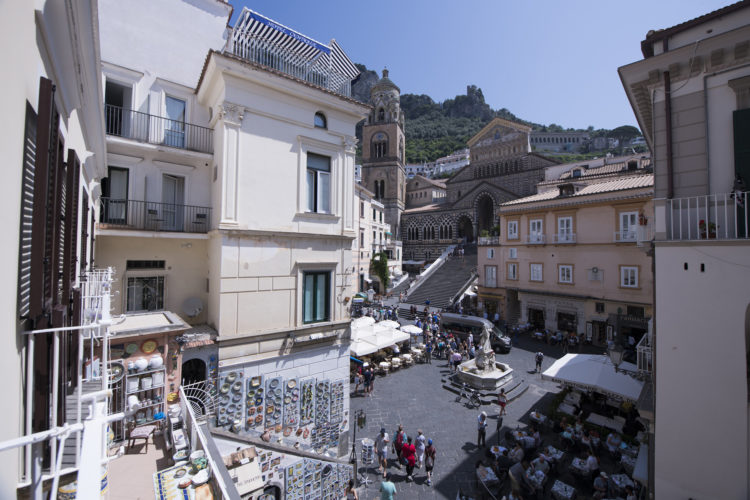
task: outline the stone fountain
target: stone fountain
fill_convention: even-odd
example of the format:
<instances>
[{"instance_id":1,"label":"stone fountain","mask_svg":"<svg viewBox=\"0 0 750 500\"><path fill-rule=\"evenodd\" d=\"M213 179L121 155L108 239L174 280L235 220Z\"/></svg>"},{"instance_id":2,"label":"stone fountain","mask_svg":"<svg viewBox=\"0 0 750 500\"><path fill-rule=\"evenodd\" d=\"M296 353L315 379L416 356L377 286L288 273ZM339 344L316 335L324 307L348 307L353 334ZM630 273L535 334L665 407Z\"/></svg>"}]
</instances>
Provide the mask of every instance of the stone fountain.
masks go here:
<instances>
[{"instance_id":1,"label":"stone fountain","mask_svg":"<svg viewBox=\"0 0 750 500\"><path fill-rule=\"evenodd\" d=\"M496 361L495 354L491 346L490 337L490 330L485 328L481 336L477 349L475 358L464 362L460 364L457 374L459 381L469 384L473 388L486 391L491 390L497 390L511 381L513 369L509 365Z\"/></svg>"}]
</instances>

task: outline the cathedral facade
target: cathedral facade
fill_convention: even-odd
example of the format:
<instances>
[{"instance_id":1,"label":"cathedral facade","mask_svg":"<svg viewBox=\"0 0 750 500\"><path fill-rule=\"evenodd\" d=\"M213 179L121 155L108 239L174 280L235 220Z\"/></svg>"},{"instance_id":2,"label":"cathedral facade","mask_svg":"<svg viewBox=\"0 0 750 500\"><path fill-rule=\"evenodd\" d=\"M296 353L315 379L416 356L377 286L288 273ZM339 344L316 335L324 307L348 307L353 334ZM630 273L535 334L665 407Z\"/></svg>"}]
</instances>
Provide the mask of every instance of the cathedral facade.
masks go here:
<instances>
[{"instance_id":1,"label":"cathedral facade","mask_svg":"<svg viewBox=\"0 0 750 500\"><path fill-rule=\"evenodd\" d=\"M434 260L448 246L462 241L470 243L486 231L489 234L498 233L497 208L501 203L536 193L536 183L544 180L544 168L559 163L531 151L529 139L531 127L499 118L495 118L468 142L470 150L470 164L464 167L446 182L446 202L407 209L401 215L401 237L404 247L404 260Z\"/></svg>"}]
</instances>

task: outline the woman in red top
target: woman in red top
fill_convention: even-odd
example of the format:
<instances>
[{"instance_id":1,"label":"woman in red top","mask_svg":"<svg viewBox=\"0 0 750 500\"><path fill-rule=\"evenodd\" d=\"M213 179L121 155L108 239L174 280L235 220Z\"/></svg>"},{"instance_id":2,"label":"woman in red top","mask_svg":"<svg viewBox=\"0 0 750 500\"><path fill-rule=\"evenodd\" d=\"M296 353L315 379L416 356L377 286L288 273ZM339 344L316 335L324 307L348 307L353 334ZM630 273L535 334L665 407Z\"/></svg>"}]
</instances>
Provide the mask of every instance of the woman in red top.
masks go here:
<instances>
[{"instance_id":1,"label":"woman in red top","mask_svg":"<svg viewBox=\"0 0 750 500\"><path fill-rule=\"evenodd\" d=\"M414 444L412 444L412 437L408 436L407 439L407 443L403 445L402 450L402 456L406 461L407 481L411 481L413 480L412 476L416 461L416 448Z\"/></svg>"}]
</instances>

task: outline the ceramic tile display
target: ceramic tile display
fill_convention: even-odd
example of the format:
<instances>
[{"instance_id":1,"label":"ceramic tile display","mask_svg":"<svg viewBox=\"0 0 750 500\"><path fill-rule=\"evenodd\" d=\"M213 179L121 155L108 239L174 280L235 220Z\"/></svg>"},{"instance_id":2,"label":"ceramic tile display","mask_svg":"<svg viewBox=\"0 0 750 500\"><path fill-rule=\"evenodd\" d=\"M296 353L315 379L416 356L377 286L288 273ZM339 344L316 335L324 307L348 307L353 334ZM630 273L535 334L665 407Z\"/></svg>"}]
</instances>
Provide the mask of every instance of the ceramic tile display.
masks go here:
<instances>
[{"instance_id":1,"label":"ceramic tile display","mask_svg":"<svg viewBox=\"0 0 750 500\"><path fill-rule=\"evenodd\" d=\"M316 385L315 394L315 422L318 427L328 423L330 420L330 409L331 387L330 381L326 380L318 380Z\"/></svg>"},{"instance_id":2,"label":"ceramic tile display","mask_svg":"<svg viewBox=\"0 0 750 500\"><path fill-rule=\"evenodd\" d=\"M244 421L244 392L243 373L240 371L230 371L221 375L219 380L217 425L221 427L230 426L236 421Z\"/></svg>"},{"instance_id":3,"label":"ceramic tile display","mask_svg":"<svg viewBox=\"0 0 750 500\"><path fill-rule=\"evenodd\" d=\"M263 377L259 375L246 379L247 394L246 397L246 415L245 426L247 430L261 428L263 424L264 398L265 389L263 385Z\"/></svg>"},{"instance_id":4,"label":"ceramic tile display","mask_svg":"<svg viewBox=\"0 0 750 500\"><path fill-rule=\"evenodd\" d=\"M285 474L286 500L329 500L345 498L345 489L349 479L353 478L353 467L349 465L338 464L311 459L302 459L287 465L283 470Z\"/></svg>"},{"instance_id":5,"label":"ceramic tile display","mask_svg":"<svg viewBox=\"0 0 750 500\"><path fill-rule=\"evenodd\" d=\"M288 429L293 429L299 425L300 418L299 413L300 397L300 389L298 386L298 379L294 378L285 380L284 389L283 423L284 427L284 434L288 436Z\"/></svg>"},{"instance_id":6,"label":"ceramic tile display","mask_svg":"<svg viewBox=\"0 0 750 500\"><path fill-rule=\"evenodd\" d=\"M304 484L304 490L305 500L320 500L321 496L322 476L322 464L320 461L309 459L304 459L304 469L305 473Z\"/></svg>"},{"instance_id":7,"label":"ceramic tile display","mask_svg":"<svg viewBox=\"0 0 750 500\"><path fill-rule=\"evenodd\" d=\"M272 429L276 432L281 432L282 428L282 424L283 384L282 377L266 378L265 405L265 429Z\"/></svg>"},{"instance_id":8,"label":"ceramic tile display","mask_svg":"<svg viewBox=\"0 0 750 500\"><path fill-rule=\"evenodd\" d=\"M304 464L303 459L286 467L286 479L285 498L288 500L304 500L304 476L305 478Z\"/></svg>"},{"instance_id":9,"label":"ceramic tile display","mask_svg":"<svg viewBox=\"0 0 750 500\"><path fill-rule=\"evenodd\" d=\"M301 392L301 408L300 425L303 426L312 423L314 419L315 385L315 379L308 379L301 382L302 387Z\"/></svg>"},{"instance_id":10,"label":"ceramic tile display","mask_svg":"<svg viewBox=\"0 0 750 500\"><path fill-rule=\"evenodd\" d=\"M332 383L331 388L330 415L329 421L332 423L342 423L344 416L344 380L340 380Z\"/></svg>"},{"instance_id":11,"label":"ceramic tile display","mask_svg":"<svg viewBox=\"0 0 750 500\"><path fill-rule=\"evenodd\" d=\"M314 451L322 452L326 449L330 448L334 448L338 446L339 434L339 424L337 423L330 422L313 428L311 435L311 445Z\"/></svg>"}]
</instances>

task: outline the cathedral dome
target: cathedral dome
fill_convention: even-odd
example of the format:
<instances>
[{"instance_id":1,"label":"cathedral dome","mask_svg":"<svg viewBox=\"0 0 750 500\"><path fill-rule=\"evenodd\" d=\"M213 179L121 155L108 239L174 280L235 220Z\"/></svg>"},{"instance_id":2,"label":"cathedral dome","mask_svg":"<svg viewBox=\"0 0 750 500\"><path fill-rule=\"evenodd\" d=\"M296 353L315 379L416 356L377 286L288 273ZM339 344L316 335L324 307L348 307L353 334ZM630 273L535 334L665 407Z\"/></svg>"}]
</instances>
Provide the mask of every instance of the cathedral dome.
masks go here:
<instances>
[{"instance_id":1,"label":"cathedral dome","mask_svg":"<svg viewBox=\"0 0 750 500\"><path fill-rule=\"evenodd\" d=\"M371 92L373 92L392 89L399 93L400 93L400 88L393 82L388 77L389 73L387 69L384 69L382 73L382 77L372 88Z\"/></svg>"}]
</instances>

